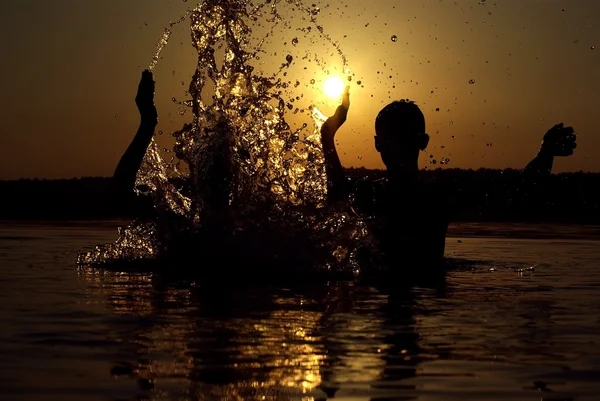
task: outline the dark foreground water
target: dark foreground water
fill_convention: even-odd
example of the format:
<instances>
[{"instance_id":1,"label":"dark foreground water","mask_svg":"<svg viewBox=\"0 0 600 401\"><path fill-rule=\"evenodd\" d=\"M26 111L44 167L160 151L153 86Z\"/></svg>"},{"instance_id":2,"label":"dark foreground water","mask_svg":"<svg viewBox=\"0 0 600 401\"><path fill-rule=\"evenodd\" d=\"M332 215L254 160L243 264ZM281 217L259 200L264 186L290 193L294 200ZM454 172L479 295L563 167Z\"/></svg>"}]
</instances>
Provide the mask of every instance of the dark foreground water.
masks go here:
<instances>
[{"instance_id":1,"label":"dark foreground water","mask_svg":"<svg viewBox=\"0 0 600 401\"><path fill-rule=\"evenodd\" d=\"M455 225L448 240L447 255L466 260L448 275L445 284L401 292L343 283L251 288L229 287L215 283L174 282L151 276L75 269L76 250L115 239L114 224L20 225L1 223L0 234L0 400L321 400L334 396L342 400L600 400L600 239L597 228L562 227L552 239L548 235L553 226Z\"/></svg>"}]
</instances>

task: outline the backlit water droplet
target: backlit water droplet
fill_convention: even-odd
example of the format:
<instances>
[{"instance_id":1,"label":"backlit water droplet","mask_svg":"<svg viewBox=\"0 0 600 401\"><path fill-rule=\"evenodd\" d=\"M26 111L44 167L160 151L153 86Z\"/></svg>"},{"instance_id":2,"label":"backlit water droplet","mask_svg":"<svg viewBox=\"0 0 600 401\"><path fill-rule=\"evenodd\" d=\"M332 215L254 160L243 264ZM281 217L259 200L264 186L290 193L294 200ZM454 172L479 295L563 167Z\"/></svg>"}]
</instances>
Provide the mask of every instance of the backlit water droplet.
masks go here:
<instances>
[{"instance_id":1,"label":"backlit water droplet","mask_svg":"<svg viewBox=\"0 0 600 401\"><path fill-rule=\"evenodd\" d=\"M293 53L294 47L282 54L280 49L263 48L260 40L275 33L262 30L281 18L277 8L292 3L298 7L284 11L302 13L297 20L311 21L321 35L313 42L315 57L328 63L338 62L347 67L345 55L316 20L320 10L315 5L311 8L294 1L285 2L261 0L269 9L269 13L248 14L249 0L217 0L200 3L175 22L168 25L158 43L150 65L151 71L162 60L161 52L168 44L174 25L188 19L191 30L191 43L197 54L196 68L188 90L166 99L189 107L190 122L171 134L172 147L165 149L152 139L137 175L135 192L150 196L156 208L179 217L195 229L203 226L203 216L209 215L211 203L205 196L209 184L217 178L223 183L223 189L230 206L251 217L253 224L266 215L287 228L282 234L295 231L290 226L309 230L321 239L317 245L326 250L334 244L330 239L340 226L339 213L309 221L302 213L294 214L293 206L324 205L327 185L319 130L325 118L317 108L286 100L299 95L303 86L295 84L296 80L306 82L304 77L282 78L281 63L256 62L263 55L262 60L284 58L288 65L304 62L303 54ZM77 261L81 264L98 264L110 260L157 257L168 244L169 229L158 220L152 223L136 222L121 231L117 242L83 255ZM282 204L286 206L286 217L277 214L274 208L252 215L254 206ZM328 73L324 65L314 61L307 74L320 77ZM361 221L345 215L353 238L366 238L352 227ZM296 116L293 126L286 121L291 114L304 110L301 106L310 112L308 116ZM332 240L352 243L345 233ZM326 230L316 226L317 222L326 224ZM261 26L254 35L252 26ZM292 45L299 43L298 38L292 38ZM185 109L177 107L176 112L185 113ZM260 45L249 45L256 38ZM325 48L322 44L333 47L333 51ZM352 245L344 245L350 253ZM222 159L222 154L233 155Z\"/></svg>"},{"instance_id":2,"label":"backlit water droplet","mask_svg":"<svg viewBox=\"0 0 600 401\"><path fill-rule=\"evenodd\" d=\"M391 38L392 42L397 42L398 38L396 35L392 35Z\"/></svg>"}]
</instances>

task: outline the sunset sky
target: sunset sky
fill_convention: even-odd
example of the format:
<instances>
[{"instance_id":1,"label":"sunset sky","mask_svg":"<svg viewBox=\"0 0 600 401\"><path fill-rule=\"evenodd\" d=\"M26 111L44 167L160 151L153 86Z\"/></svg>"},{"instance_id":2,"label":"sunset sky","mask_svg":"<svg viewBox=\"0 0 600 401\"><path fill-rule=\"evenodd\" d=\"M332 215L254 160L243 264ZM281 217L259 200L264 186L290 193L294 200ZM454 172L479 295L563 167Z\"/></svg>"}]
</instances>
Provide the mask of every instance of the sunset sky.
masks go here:
<instances>
[{"instance_id":1,"label":"sunset sky","mask_svg":"<svg viewBox=\"0 0 600 401\"><path fill-rule=\"evenodd\" d=\"M339 43L355 76L351 89L352 103L347 123L338 134L340 155L345 166L383 167L373 145L374 119L378 111L392 100L411 98L424 109L431 146L421 155L423 168L432 159L450 158L449 167L474 168L522 167L535 155L545 131L559 121L573 126L578 134L578 148L574 156L556 161L555 171L600 171L600 138L597 133L598 96L600 85L600 3L596 0L352 0L328 3L310 0L322 9L318 18L326 34ZM110 175L135 132L139 121L134 99L141 71L148 67L164 28L196 4L194 0L21 0L0 2L1 78L0 179L33 178L61 178ZM164 138L190 118L190 113L180 116L171 98L182 99L196 64L189 34L189 22L185 21L177 28L156 69L157 90L156 99ZM290 10L290 33L275 37L269 49L272 58L284 61L286 53L302 58L303 37L295 28L306 24ZM328 43L309 45L332 69L341 68L341 62ZM322 94L313 100L325 114L333 112L336 103ZM313 74L318 84L328 78L316 68L305 74ZM291 37L299 37L300 45L290 46Z\"/></svg>"}]
</instances>

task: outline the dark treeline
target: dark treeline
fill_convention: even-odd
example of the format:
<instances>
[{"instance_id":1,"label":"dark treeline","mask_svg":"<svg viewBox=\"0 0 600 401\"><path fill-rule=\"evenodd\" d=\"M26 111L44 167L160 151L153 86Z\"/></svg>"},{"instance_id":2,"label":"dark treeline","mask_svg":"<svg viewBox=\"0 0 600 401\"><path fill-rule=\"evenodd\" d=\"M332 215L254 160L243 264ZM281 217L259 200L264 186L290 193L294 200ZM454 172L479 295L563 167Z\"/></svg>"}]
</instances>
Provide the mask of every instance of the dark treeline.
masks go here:
<instances>
[{"instance_id":1,"label":"dark treeline","mask_svg":"<svg viewBox=\"0 0 600 401\"><path fill-rule=\"evenodd\" d=\"M516 221L580 223L600 224L600 173L567 173L552 175L544 188L525 195L522 190L520 173L516 170L498 170L486 169L472 170L450 169L438 169L422 172L426 181L445 183L455 190L447 192L456 212L453 220L460 221ZM0 220L65 220L110 219L124 216L111 207L109 192L111 183L110 178L82 178L78 179L47 180L27 179L0 182ZM384 176L384 170L347 169L348 176L370 179Z\"/></svg>"},{"instance_id":2,"label":"dark treeline","mask_svg":"<svg viewBox=\"0 0 600 401\"><path fill-rule=\"evenodd\" d=\"M11 220L65 220L108 219L119 217L110 206L110 198L111 178L97 177L84 177L86 178L49 180L35 179L25 179L9 181L0 181L0 219Z\"/></svg>"}]
</instances>

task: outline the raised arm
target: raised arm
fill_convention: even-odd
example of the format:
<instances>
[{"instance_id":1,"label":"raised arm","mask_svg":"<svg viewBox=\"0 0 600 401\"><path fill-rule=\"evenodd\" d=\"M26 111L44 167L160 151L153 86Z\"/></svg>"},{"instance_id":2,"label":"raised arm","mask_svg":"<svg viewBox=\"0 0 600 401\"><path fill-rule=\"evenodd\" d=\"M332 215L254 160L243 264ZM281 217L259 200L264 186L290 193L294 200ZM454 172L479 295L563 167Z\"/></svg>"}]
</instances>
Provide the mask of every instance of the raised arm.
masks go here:
<instances>
[{"instance_id":1,"label":"raised arm","mask_svg":"<svg viewBox=\"0 0 600 401\"><path fill-rule=\"evenodd\" d=\"M328 194L329 203L334 203L344 198L347 194L347 184L345 174L335 146L335 135L338 130L346 120L347 115L350 103L349 98L349 86L347 86L344 91L341 105L336 110L333 116L329 117L321 127L321 135L326 167Z\"/></svg>"},{"instance_id":2,"label":"raised arm","mask_svg":"<svg viewBox=\"0 0 600 401\"><path fill-rule=\"evenodd\" d=\"M572 155L576 146L576 136L572 127L564 127L563 122L552 127L544 136L540 150L533 160L529 162L527 166L522 170L525 177L548 177L551 173L555 156L568 156Z\"/></svg>"},{"instance_id":3,"label":"raised arm","mask_svg":"<svg viewBox=\"0 0 600 401\"><path fill-rule=\"evenodd\" d=\"M136 134L129 146L121 158L113 175L113 186L116 197L128 199L133 193L137 173L140 167L147 149L153 136L155 128L158 122L158 116L156 108L154 104L154 97L155 85L152 73L146 69L142 74L135 100L141 117L140 125Z\"/></svg>"},{"instance_id":4,"label":"raised arm","mask_svg":"<svg viewBox=\"0 0 600 401\"><path fill-rule=\"evenodd\" d=\"M538 212L542 210L549 199L553 197L550 177L553 166L553 161L556 156L568 156L572 155L576 146L576 137L572 127L566 127L561 123L551 128L544 136L540 150L533 160L522 170L521 175L520 183L515 192L512 201L515 213L522 218L531 219L535 219L539 217Z\"/></svg>"}]
</instances>

